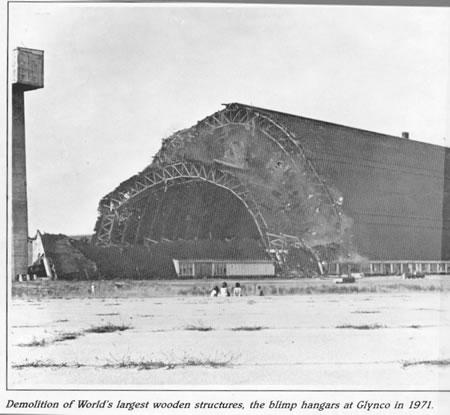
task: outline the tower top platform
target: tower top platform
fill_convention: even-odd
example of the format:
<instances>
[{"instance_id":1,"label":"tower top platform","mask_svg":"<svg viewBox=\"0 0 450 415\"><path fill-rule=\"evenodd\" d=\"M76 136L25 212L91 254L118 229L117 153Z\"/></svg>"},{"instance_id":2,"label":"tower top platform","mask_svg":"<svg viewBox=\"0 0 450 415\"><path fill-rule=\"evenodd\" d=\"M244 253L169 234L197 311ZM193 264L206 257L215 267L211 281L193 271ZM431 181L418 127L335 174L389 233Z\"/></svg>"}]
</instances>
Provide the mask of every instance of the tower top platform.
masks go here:
<instances>
[{"instance_id":1,"label":"tower top platform","mask_svg":"<svg viewBox=\"0 0 450 415\"><path fill-rule=\"evenodd\" d=\"M16 47L12 53L12 84L19 85L25 90L30 90L42 88L44 87L44 51L40 50L21 47Z\"/></svg>"}]
</instances>

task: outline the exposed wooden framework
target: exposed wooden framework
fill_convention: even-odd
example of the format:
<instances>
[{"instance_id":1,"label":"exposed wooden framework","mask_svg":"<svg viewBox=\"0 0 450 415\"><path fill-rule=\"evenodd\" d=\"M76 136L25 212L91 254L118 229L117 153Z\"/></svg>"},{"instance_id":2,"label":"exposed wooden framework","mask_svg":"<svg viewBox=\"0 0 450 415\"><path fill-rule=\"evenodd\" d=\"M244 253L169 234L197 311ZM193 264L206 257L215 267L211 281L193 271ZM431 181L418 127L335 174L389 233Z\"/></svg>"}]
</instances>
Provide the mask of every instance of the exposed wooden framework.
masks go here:
<instances>
[{"instance_id":1,"label":"exposed wooden framework","mask_svg":"<svg viewBox=\"0 0 450 415\"><path fill-rule=\"evenodd\" d=\"M271 118L252 107L235 103L226 105L224 109L202 120L194 127L176 133L164 140L162 147L155 157L154 163L147 169L130 179L116 190L103 198L99 209L100 215L96 233L96 243L102 245L123 244L125 235L131 227L136 229L135 244L142 217L133 213L127 208L128 202L147 191L180 183L199 180L208 182L230 191L242 202L253 219L267 252L274 253L283 251L291 246L308 249L315 257L321 270L321 260L313 249L306 246L300 237L270 232L257 204L246 187L233 174L218 167L178 160L178 151L184 146L183 141L197 135L212 135L216 130L230 126L241 126L251 132L257 130L274 143L288 156L292 163L299 171L307 173L316 191L316 195L323 200L323 204L339 221L343 214L340 201L336 201L326 184L324 183L313 164L306 154L301 143L301 139Z\"/></svg>"},{"instance_id":2,"label":"exposed wooden framework","mask_svg":"<svg viewBox=\"0 0 450 415\"><path fill-rule=\"evenodd\" d=\"M193 163L189 163L180 161L163 167L149 169L144 173L134 176L133 180L129 182L127 187L106 196L102 201L100 223L96 236L96 244L106 246L124 244L125 233L133 226L137 233L144 214L138 214L130 207L130 203L133 199L143 195L148 192L162 187L166 188L179 183L186 183L194 181L204 181L228 190L241 201L253 219L265 248L269 255L274 259L279 260L279 253L293 246L299 248L306 248L301 239L295 236L281 234L269 233L267 224L251 194L239 180L231 173L222 171L216 167Z\"/></svg>"},{"instance_id":3,"label":"exposed wooden framework","mask_svg":"<svg viewBox=\"0 0 450 415\"><path fill-rule=\"evenodd\" d=\"M280 250L286 250L290 247L300 248L304 248L305 246L299 237L294 236L285 234L279 234L267 233L267 237L268 237L271 249Z\"/></svg>"},{"instance_id":4,"label":"exposed wooden framework","mask_svg":"<svg viewBox=\"0 0 450 415\"><path fill-rule=\"evenodd\" d=\"M180 161L176 163L150 169L132 178L125 188L110 194L102 199L100 225L96 235L96 244L101 245L121 244L127 226L134 225L130 222L133 215L129 205L132 200L150 190L155 190L162 187L167 187L181 182L185 183L198 180L213 184L229 191L241 201L253 219L262 240L266 248L270 249L270 243L267 233L268 228L257 204L245 186L232 174L221 170L213 166L207 166L202 164Z\"/></svg>"},{"instance_id":5,"label":"exposed wooden framework","mask_svg":"<svg viewBox=\"0 0 450 415\"><path fill-rule=\"evenodd\" d=\"M301 248L305 249L311 253L315 259L319 268L321 274L323 274L323 270L322 263L319 256L315 250L305 245L301 238L296 236L288 235L283 233L279 234L274 234L268 232L267 235L271 252L275 255L276 258L282 262L285 262L286 256L289 248L293 247L296 248Z\"/></svg>"},{"instance_id":6,"label":"exposed wooden framework","mask_svg":"<svg viewBox=\"0 0 450 415\"><path fill-rule=\"evenodd\" d=\"M278 146L289 158L295 167L302 172L307 170L316 190L316 194L321 196L324 200L326 206L330 208L332 213L339 219L343 214L341 206L341 202L335 200L329 189L318 173L312 161L308 158L299 138L287 129L268 116L260 112L255 108L236 103L226 104L224 110L217 112L201 121L194 127L196 135L211 134L218 129L226 127L239 125L250 131L257 129L266 137ZM183 141L190 136L193 132L189 130L183 130L164 140L163 147L155 157L156 161L162 164L172 163L171 154L177 154L177 150L183 146Z\"/></svg>"}]
</instances>

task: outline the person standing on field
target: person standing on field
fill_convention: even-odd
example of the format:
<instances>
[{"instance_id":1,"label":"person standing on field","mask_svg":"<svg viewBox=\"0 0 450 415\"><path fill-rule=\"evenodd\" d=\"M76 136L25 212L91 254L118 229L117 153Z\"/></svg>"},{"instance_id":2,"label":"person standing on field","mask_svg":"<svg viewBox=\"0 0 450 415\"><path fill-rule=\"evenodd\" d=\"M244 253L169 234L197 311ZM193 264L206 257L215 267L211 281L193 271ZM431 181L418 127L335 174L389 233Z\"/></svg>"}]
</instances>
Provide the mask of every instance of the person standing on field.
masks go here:
<instances>
[{"instance_id":1,"label":"person standing on field","mask_svg":"<svg viewBox=\"0 0 450 415\"><path fill-rule=\"evenodd\" d=\"M93 283L91 283L91 287L90 285L88 292L89 290L89 294L91 297L95 296L95 284Z\"/></svg>"}]
</instances>

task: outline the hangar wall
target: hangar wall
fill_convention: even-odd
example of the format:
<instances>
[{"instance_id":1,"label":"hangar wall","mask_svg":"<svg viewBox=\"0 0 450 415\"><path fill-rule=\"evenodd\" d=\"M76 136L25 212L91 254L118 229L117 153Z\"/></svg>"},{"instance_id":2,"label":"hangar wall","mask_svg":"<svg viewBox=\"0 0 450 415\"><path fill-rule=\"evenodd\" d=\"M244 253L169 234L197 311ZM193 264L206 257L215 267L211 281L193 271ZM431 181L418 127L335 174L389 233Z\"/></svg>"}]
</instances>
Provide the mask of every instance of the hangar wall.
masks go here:
<instances>
[{"instance_id":1,"label":"hangar wall","mask_svg":"<svg viewBox=\"0 0 450 415\"><path fill-rule=\"evenodd\" d=\"M450 259L450 149L445 147L444 182L443 201L442 212L443 222L442 243L442 257L447 260Z\"/></svg>"},{"instance_id":2,"label":"hangar wall","mask_svg":"<svg viewBox=\"0 0 450 415\"><path fill-rule=\"evenodd\" d=\"M425 260L450 259L450 149L397 137L367 131L316 120L270 111L258 108L258 110L274 118L295 134L325 180L342 192L344 199L343 208L346 214L355 220L353 226L354 242L360 254L374 260L406 259Z\"/></svg>"}]
</instances>

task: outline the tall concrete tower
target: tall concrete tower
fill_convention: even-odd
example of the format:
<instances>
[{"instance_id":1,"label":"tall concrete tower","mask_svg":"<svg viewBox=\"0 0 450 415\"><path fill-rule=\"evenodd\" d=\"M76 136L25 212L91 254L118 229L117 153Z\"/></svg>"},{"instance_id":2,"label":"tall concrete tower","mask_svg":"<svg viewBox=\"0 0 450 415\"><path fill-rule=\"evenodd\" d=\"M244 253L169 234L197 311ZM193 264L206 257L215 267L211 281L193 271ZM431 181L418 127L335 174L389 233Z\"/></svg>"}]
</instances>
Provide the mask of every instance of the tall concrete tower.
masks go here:
<instances>
[{"instance_id":1,"label":"tall concrete tower","mask_svg":"<svg viewBox=\"0 0 450 415\"><path fill-rule=\"evenodd\" d=\"M11 153L11 184L10 188L11 212L11 231L10 235L11 259L11 278L15 278L17 274L25 274L29 265L28 258L28 220L27 197L26 164L25 129L24 95L25 91L43 88L43 65L44 51L25 48L15 48L12 54L12 122Z\"/></svg>"}]
</instances>

